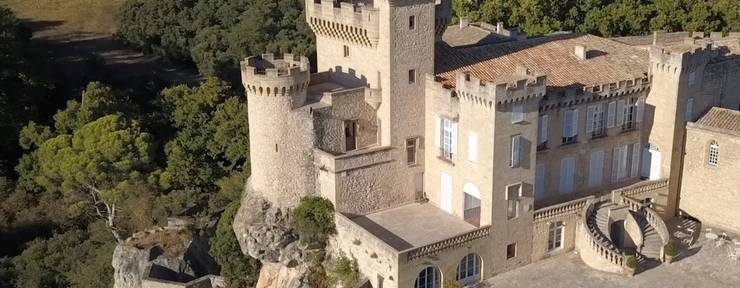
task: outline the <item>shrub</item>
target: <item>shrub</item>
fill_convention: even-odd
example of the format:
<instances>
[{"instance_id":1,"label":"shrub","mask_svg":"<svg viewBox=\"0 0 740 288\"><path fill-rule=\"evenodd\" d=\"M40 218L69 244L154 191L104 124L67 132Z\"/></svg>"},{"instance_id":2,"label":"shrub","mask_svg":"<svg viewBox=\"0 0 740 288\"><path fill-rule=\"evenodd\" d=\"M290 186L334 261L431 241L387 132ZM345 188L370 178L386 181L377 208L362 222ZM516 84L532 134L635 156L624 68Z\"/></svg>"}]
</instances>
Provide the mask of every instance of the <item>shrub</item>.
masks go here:
<instances>
[{"instance_id":1,"label":"shrub","mask_svg":"<svg viewBox=\"0 0 740 288\"><path fill-rule=\"evenodd\" d=\"M329 235L335 234L334 211L333 204L326 198L309 196L302 198L298 206L293 209L290 222L292 227L296 230L301 240L305 243L324 243Z\"/></svg>"},{"instance_id":2,"label":"shrub","mask_svg":"<svg viewBox=\"0 0 740 288\"><path fill-rule=\"evenodd\" d=\"M626 260L626 266L629 268L634 269L636 268L638 264L637 259L635 256L628 256L628 257Z\"/></svg>"},{"instance_id":3,"label":"shrub","mask_svg":"<svg viewBox=\"0 0 740 288\"><path fill-rule=\"evenodd\" d=\"M455 278L453 274L448 274L450 275L446 275L444 282L443 280L443 286L441 287L448 288L462 288L463 286L455 280Z\"/></svg>"},{"instance_id":4,"label":"shrub","mask_svg":"<svg viewBox=\"0 0 740 288\"><path fill-rule=\"evenodd\" d=\"M309 287L324 288L332 287L330 284L330 280L325 269L323 264L325 257L325 253L322 251L311 251L307 256L307 261L308 272L306 277Z\"/></svg>"},{"instance_id":5,"label":"shrub","mask_svg":"<svg viewBox=\"0 0 740 288\"><path fill-rule=\"evenodd\" d=\"M678 254L677 248L676 248L674 243L672 242L668 242L664 247L664 251L665 255L669 256L674 257Z\"/></svg>"},{"instance_id":6,"label":"shrub","mask_svg":"<svg viewBox=\"0 0 740 288\"><path fill-rule=\"evenodd\" d=\"M338 286L344 288L350 288L354 287L359 282L360 278L358 267L356 260L350 259L344 255L342 253L334 262L331 268L330 274L331 283L335 286L339 284Z\"/></svg>"}]
</instances>

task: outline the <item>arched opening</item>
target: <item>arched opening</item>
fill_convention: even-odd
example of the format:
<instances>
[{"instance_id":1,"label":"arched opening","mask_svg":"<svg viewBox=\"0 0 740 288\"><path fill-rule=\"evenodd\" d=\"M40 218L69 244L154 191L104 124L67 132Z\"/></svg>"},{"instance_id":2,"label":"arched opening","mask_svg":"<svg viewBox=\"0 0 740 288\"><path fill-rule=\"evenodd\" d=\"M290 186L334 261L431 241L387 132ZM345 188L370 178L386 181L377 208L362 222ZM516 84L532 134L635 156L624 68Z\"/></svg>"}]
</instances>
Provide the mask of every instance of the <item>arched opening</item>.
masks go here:
<instances>
[{"instance_id":1,"label":"arched opening","mask_svg":"<svg viewBox=\"0 0 740 288\"><path fill-rule=\"evenodd\" d=\"M480 196L480 192L478 188L474 185L468 182L463 188L464 200L464 208L463 212L464 220L469 223L476 226L480 226L481 205Z\"/></svg>"},{"instance_id":2,"label":"arched opening","mask_svg":"<svg viewBox=\"0 0 740 288\"><path fill-rule=\"evenodd\" d=\"M428 266L422 270L418 275L416 279L414 287L417 288L441 288L441 273L439 269L433 266Z\"/></svg>"},{"instance_id":3,"label":"arched opening","mask_svg":"<svg viewBox=\"0 0 740 288\"><path fill-rule=\"evenodd\" d=\"M642 157L642 163L641 176L650 180L659 180L662 176L662 168L661 164L662 158L660 151L657 146L650 144L643 150Z\"/></svg>"},{"instance_id":4,"label":"arched opening","mask_svg":"<svg viewBox=\"0 0 740 288\"><path fill-rule=\"evenodd\" d=\"M463 285L470 285L475 284L479 282L481 278L481 263L482 261L479 255L472 253L465 256L460 262L457 268L457 274L456 278L457 282Z\"/></svg>"}]
</instances>

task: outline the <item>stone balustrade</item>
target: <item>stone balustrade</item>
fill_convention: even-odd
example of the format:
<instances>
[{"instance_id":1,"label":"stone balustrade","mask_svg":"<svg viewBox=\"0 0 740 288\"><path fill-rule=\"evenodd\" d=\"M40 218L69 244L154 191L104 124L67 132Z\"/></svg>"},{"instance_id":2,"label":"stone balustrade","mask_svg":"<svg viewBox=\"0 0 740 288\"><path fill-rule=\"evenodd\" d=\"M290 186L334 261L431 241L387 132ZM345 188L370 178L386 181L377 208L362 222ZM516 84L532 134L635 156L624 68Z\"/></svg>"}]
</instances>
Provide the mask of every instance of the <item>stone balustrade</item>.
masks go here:
<instances>
[{"instance_id":1,"label":"stone balustrade","mask_svg":"<svg viewBox=\"0 0 740 288\"><path fill-rule=\"evenodd\" d=\"M393 147L387 146L376 147L358 150L338 155L334 155L317 148L314 149L314 162L316 166L323 170L335 173L361 168L373 165L388 163L394 161Z\"/></svg>"},{"instance_id":2,"label":"stone balustrade","mask_svg":"<svg viewBox=\"0 0 740 288\"><path fill-rule=\"evenodd\" d=\"M589 248L597 255L610 263L618 266L619 267L623 267L625 263L625 256L623 252L615 246L611 244L611 242L598 232L598 227L587 224L589 223L588 219L592 214L596 213L595 205L594 201L589 201L585 206L585 211L583 215L582 221L585 229L583 229L585 238Z\"/></svg>"},{"instance_id":3,"label":"stone balustrade","mask_svg":"<svg viewBox=\"0 0 740 288\"><path fill-rule=\"evenodd\" d=\"M401 252L407 254L407 260L410 261L430 255L436 254L445 250L462 246L472 241L489 236L491 229L490 225L489 225L456 236L420 247L414 248Z\"/></svg>"},{"instance_id":4,"label":"stone balustrade","mask_svg":"<svg viewBox=\"0 0 740 288\"><path fill-rule=\"evenodd\" d=\"M670 234L665 223L658 213L653 209L649 207L645 207L644 212L645 210L645 217L652 227L653 226L656 231L661 238L663 246L664 246L670 242Z\"/></svg>"},{"instance_id":5,"label":"stone balustrade","mask_svg":"<svg viewBox=\"0 0 740 288\"><path fill-rule=\"evenodd\" d=\"M534 221L537 222L569 214L574 214L584 210L583 209L589 200L595 199L595 196L590 196L555 205L542 208L534 211Z\"/></svg>"},{"instance_id":6,"label":"stone balustrade","mask_svg":"<svg viewBox=\"0 0 740 288\"><path fill-rule=\"evenodd\" d=\"M643 198L639 197L647 193L653 193L660 189L667 188L668 186L668 179L660 179L656 180L644 181L622 188L618 189L612 191L612 201L616 203L620 202L617 196L625 197L638 198Z\"/></svg>"}]
</instances>

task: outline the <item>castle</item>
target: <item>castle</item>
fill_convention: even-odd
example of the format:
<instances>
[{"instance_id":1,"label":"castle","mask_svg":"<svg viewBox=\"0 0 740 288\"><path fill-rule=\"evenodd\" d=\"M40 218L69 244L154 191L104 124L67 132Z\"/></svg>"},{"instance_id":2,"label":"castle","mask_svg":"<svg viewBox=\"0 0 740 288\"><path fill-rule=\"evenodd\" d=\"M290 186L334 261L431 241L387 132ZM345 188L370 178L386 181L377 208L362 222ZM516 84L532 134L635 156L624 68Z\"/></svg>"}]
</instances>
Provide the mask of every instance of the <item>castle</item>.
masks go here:
<instances>
[{"instance_id":1,"label":"castle","mask_svg":"<svg viewBox=\"0 0 740 288\"><path fill-rule=\"evenodd\" d=\"M596 269L619 273L625 270L627 255L635 254L640 262L665 260L664 246L671 240L663 220L680 214L694 216L706 224L740 232L738 180L731 175L740 168L740 113L740 79L740 36L734 33L657 33L653 36L607 39L585 34L561 33L533 38L503 27L464 21L451 27L451 0L358 0L350 2L306 0L306 21L317 36L317 73L310 73L308 58L287 54L279 57L269 54L251 57L242 62L242 79L248 99L250 137L251 189L278 207L292 207L305 195L319 195L331 200L336 208L337 248L356 259L362 276L370 287L441 287L444 278L451 277L463 285L472 285L496 274L576 249L585 263Z\"/></svg>"}]
</instances>

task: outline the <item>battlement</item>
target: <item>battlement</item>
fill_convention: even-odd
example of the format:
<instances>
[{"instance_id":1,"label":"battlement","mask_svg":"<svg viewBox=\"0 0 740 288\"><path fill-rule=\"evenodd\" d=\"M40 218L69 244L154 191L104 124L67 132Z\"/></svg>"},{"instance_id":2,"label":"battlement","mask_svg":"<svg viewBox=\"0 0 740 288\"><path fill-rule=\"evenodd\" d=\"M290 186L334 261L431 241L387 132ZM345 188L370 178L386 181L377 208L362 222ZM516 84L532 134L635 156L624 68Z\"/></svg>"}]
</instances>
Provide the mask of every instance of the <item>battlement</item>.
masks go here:
<instances>
[{"instance_id":1,"label":"battlement","mask_svg":"<svg viewBox=\"0 0 740 288\"><path fill-rule=\"evenodd\" d=\"M650 86L650 80L646 77L624 80L617 82L609 83L605 83L601 85L585 87L583 89L584 92L589 92L586 94L599 94L603 96L610 97L618 96L636 92L648 89Z\"/></svg>"},{"instance_id":2,"label":"battlement","mask_svg":"<svg viewBox=\"0 0 740 288\"><path fill-rule=\"evenodd\" d=\"M316 34L348 41L367 46L373 46L377 45L379 37L379 17L378 10L372 7L372 1L354 3L344 2L335 3L333 0L321 0L320 4L314 1L307 1L306 6L306 15L308 24Z\"/></svg>"},{"instance_id":3,"label":"battlement","mask_svg":"<svg viewBox=\"0 0 740 288\"><path fill-rule=\"evenodd\" d=\"M525 69L511 75L509 79L504 79L498 83L489 83L472 76L469 72L458 73L456 76L456 91L461 99L466 99L480 102L490 106L494 103L501 104L523 101L530 99L544 96L546 92L546 75L532 75Z\"/></svg>"},{"instance_id":4,"label":"battlement","mask_svg":"<svg viewBox=\"0 0 740 288\"><path fill-rule=\"evenodd\" d=\"M292 54L284 54L282 58L277 58L272 54L261 54L263 55L250 57L241 63L242 81L245 88L250 95L271 96L290 96L304 94L310 78L309 65L309 60L305 57L298 57Z\"/></svg>"},{"instance_id":5,"label":"battlement","mask_svg":"<svg viewBox=\"0 0 740 288\"><path fill-rule=\"evenodd\" d=\"M654 45L649 47L650 67L651 72L683 73L686 71L692 71L698 66L705 65L716 53L716 49L714 49L712 42L702 39L686 38L683 44L671 46L660 46Z\"/></svg>"}]
</instances>

